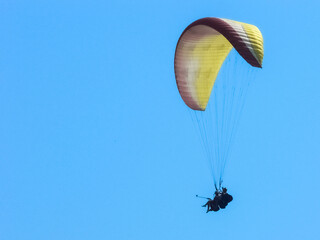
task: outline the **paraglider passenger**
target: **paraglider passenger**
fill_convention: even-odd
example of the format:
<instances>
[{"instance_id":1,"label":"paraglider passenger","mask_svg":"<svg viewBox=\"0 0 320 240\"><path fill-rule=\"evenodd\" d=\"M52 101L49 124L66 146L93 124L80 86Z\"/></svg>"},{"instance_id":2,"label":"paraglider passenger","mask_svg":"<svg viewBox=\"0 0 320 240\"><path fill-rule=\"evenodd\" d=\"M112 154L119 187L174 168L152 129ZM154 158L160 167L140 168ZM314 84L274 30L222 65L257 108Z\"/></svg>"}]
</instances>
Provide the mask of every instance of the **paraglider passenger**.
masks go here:
<instances>
[{"instance_id":1,"label":"paraglider passenger","mask_svg":"<svg viewBox=\"0 0 320 240\"><path fill-rule=\"evenodd\" d=\"M219 207L217 202L215 198L212 200L211 198L207 198L209 201L204 205L201 207L206 207L207 205L207 214L210 211L215 211L215 212L219 210Z\"/></svg>"}]
</instances>

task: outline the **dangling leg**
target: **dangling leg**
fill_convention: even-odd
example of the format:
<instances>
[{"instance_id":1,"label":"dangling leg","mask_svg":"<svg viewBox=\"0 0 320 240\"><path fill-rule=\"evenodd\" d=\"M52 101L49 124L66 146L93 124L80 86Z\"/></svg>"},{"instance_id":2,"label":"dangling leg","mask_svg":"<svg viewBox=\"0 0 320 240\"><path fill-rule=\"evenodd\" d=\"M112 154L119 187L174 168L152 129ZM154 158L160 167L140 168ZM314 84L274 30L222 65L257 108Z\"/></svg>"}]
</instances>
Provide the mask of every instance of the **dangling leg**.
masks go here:
<instances>
[{"instance_id":1,"label":"dangling leg","mask_svg":"<svg viewBox=\"0 0 320 240\"><path fill-rule=\"evenodd\" d=\"M210 208L209 204L207 204L207 212L205 213L207 213L211 210L208 208Z\"/></svg>"}]
</instances>

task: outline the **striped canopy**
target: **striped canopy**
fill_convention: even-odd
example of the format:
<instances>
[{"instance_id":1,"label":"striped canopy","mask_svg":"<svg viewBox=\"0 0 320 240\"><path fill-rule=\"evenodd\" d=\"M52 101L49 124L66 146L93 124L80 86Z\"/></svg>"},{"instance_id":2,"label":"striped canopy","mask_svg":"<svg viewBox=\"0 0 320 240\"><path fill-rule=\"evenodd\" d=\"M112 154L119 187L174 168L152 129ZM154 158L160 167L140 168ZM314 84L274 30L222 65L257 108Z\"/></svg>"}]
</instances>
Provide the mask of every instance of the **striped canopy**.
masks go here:
<instances>
[{"instance_id":1,"label":"striped canopy","mask_svg":"<svg viewBox=\"0 0 320 240\"><path fill-rule=\"evenodd\" d=\"M210 17L197 20L188 26L183 32L180 37L176 47L174 66L177 85L181 96L184 101L191 109L204 111L208 103L209 99L215 80L224 61L233 47L248 63L254 67L262 68L263 52L263 39L260 31L256 26L231 20Z\"/></svg>"}]
</instances>

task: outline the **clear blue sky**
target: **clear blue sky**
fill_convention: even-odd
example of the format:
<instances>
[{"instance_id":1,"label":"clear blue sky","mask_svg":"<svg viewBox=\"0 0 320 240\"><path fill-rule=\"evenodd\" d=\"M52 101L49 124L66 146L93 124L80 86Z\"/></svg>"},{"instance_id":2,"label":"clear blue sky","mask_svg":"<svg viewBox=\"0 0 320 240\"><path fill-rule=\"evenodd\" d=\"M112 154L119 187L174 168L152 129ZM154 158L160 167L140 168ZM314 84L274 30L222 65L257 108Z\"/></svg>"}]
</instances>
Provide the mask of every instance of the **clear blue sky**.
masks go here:
<instances>
[{"instance_id":1,"label":"clear blue sky","mask_svg":"<svg viewBox=\"0 0 320 240\"><path fill-rule=\"evenodd\" d=\"M320 161L320 85L319 76L320 34L318 30L320 19L318 1L237 1L233 0L217 1L145 1L32 1L3 0L0 4L0 209L0 238L4 240L119 239L142 240L185 239L241 239L245 240L268 239L319 239L320 207L319 203ZM264 36L265 46L264 67L250 88L230 161L226 170L226 183L235 200L223 211L213 214L206 214L195 194L209 195L212 188L209 173L186 107L180 98L175 82L173 62L176 43L184 28L193 21L208 16L228 18L257 25Z\"/></svg>"}]
</instances>

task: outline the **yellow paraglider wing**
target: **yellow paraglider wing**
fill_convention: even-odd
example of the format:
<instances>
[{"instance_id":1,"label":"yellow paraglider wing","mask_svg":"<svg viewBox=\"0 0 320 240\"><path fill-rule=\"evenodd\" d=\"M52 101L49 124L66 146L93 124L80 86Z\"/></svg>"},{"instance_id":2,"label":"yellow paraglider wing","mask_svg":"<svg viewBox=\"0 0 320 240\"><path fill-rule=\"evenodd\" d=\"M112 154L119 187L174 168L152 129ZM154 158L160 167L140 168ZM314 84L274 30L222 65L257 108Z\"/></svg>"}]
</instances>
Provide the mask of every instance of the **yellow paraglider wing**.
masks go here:
<instances>
[{"instance_id":1,"label":"yellow paraglider wing","mask_svg":"<svg viewBox=\"0 0 320 240\"><path fill-rule=\"evenodd\" d=\"M178 88L181 96L186 104L191 108L195 110L205 110L208 103L215 80L224 61L233 47L237 50L240 55L250 64L255 67L261 67L263 58L263 41L262 36L258 28L252 25L225 19L213 18L205 18L197 21L188 26L182 34L177 44L175 58L175 71Z\"/></svg>"}]
</instances>

